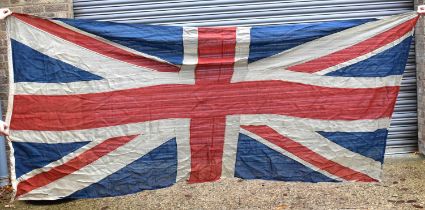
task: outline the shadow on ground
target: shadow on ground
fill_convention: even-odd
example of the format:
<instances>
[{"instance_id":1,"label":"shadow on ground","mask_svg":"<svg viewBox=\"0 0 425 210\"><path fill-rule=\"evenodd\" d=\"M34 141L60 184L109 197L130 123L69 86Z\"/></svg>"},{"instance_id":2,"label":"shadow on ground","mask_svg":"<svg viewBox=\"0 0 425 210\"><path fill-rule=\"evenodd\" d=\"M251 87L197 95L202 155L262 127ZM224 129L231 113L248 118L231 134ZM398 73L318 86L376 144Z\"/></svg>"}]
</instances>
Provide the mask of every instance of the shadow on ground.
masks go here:
<instances>
[{"instance_id":1,"label":"shadow on ground","mask_svg":"<svg viewBox=\"0 0 425 210\"><path fill-rule=\"evenodd\" d=\"M24 201L27 205L40 206L57 205L65 205L65 204L73 201L77 201L74 199L63 199L59 200L53 200L55 201L48 200L32 201Z\"/></svg>"}]
</instances>

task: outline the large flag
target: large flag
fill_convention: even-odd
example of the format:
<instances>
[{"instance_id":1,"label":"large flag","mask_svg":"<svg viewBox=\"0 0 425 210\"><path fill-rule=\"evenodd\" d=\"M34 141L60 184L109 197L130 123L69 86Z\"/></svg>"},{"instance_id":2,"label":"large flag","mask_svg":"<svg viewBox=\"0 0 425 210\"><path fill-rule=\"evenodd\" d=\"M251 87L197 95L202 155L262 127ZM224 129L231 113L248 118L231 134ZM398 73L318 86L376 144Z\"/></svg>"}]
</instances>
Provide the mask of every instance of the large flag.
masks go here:
<instances>
[{"instance_id":1,"label":"large flag","mask_svg":"<svg viewBox=\"0 0 425 210\"><path fill-rule=\"evenodd\" d=\"M389 125L409 51L414 27L418 17L416 12L381 18L270 26L234 27L189 27L159 26L64 19L49 20L16 13L8 19L8 33L10 37L10 105L7 120L10 124L12 179L17 199L25 200L100 197L121 195L170 186L180 180L195 183L214 181L226 177L306 182L379 181Z\"/></svg>"}]
</instances>

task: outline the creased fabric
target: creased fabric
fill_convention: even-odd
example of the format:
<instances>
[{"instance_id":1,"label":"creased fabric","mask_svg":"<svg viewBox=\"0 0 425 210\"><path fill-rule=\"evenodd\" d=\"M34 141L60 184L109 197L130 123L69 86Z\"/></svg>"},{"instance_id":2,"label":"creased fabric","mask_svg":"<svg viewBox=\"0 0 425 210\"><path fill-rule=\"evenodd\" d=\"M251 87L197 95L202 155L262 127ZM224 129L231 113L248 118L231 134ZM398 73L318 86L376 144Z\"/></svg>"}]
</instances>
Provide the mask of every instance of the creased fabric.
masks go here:
<instances>
[{"instance_id":1,"label":"creased fabric","mask_svg":"<svg viewBox=\"0 0 425 210\"><path fill-rule=\"evenodd\" d=\"M44 19L22 14L15 14L7 20L11 61L10 102L13 106L7 114L7 121L10 125L12 178L17 200L52 200L66 198L92 198L122 195L171 186L178 181L197 183L215 181L225 177L308 182L341 182L348 181L375 182L380 180L388 130L418 15L413 12L379 19L365 19L271 26L235 27L193 27L159 26L65 19Z\"/></svg>"}]
</instances>

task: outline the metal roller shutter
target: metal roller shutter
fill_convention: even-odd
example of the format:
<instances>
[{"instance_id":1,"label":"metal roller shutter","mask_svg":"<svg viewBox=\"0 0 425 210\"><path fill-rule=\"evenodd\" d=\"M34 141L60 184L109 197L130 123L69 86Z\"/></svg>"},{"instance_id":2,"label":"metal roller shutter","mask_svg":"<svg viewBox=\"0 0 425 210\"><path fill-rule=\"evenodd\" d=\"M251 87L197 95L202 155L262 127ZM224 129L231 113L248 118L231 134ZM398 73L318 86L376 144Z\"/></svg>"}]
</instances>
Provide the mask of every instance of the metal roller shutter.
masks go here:
<instances>
[{"instance_id":1,"label":"metal roller shutter","mask_svg":"<svg viewBox=\"0 0 425 210\"><path fill-rule=\"evenodd\" d=\"M165 0L161 1L153 0L74 0L74 12L75 18L82 19L103 20L127 23L137 23L169 25L211 26L224 25L267 25L289 23L310 22L342 19L371 18L397 14L413 10L413 0L323 0L319 1L309 0L205 0ZM392 121L388 139L387 154L406 153L417 151L417 99L415 57L414 44L410 53L409 61L407 65Z\"/></svg>"}]
</instances>

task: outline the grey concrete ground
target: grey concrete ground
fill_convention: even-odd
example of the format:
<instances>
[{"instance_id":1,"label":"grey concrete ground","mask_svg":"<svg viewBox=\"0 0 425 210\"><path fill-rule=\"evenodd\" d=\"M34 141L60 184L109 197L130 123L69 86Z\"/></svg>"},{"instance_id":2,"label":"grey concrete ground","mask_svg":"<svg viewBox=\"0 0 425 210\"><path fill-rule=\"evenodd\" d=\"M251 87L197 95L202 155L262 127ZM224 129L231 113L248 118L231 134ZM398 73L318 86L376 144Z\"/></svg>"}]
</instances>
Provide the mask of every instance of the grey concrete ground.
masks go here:
<instances>
[{"instance_id":1,"label":"grey concrete ground","mask_svg":"<svg viewBox=\"0 0 425 210\"><path fill-rule=\"evenodd\" d=\"M383 183L321 183L317 184L305 183L290 183L270 181L258 181L224 180L218 182L202 184L190 184L180 183L169 188L152 191L147 191L132 195L112 198L79 200L64 202L28 202L18 201L14 203L14 209L75 209L79 210L92 209L104 210L109 209L274 209L278 210L287 209L421 209L425 208L425 157L417 155L393 158L387 158L384 167ZM3 202L2 207L7 203Z\"/></svg>"}]
</instances>

